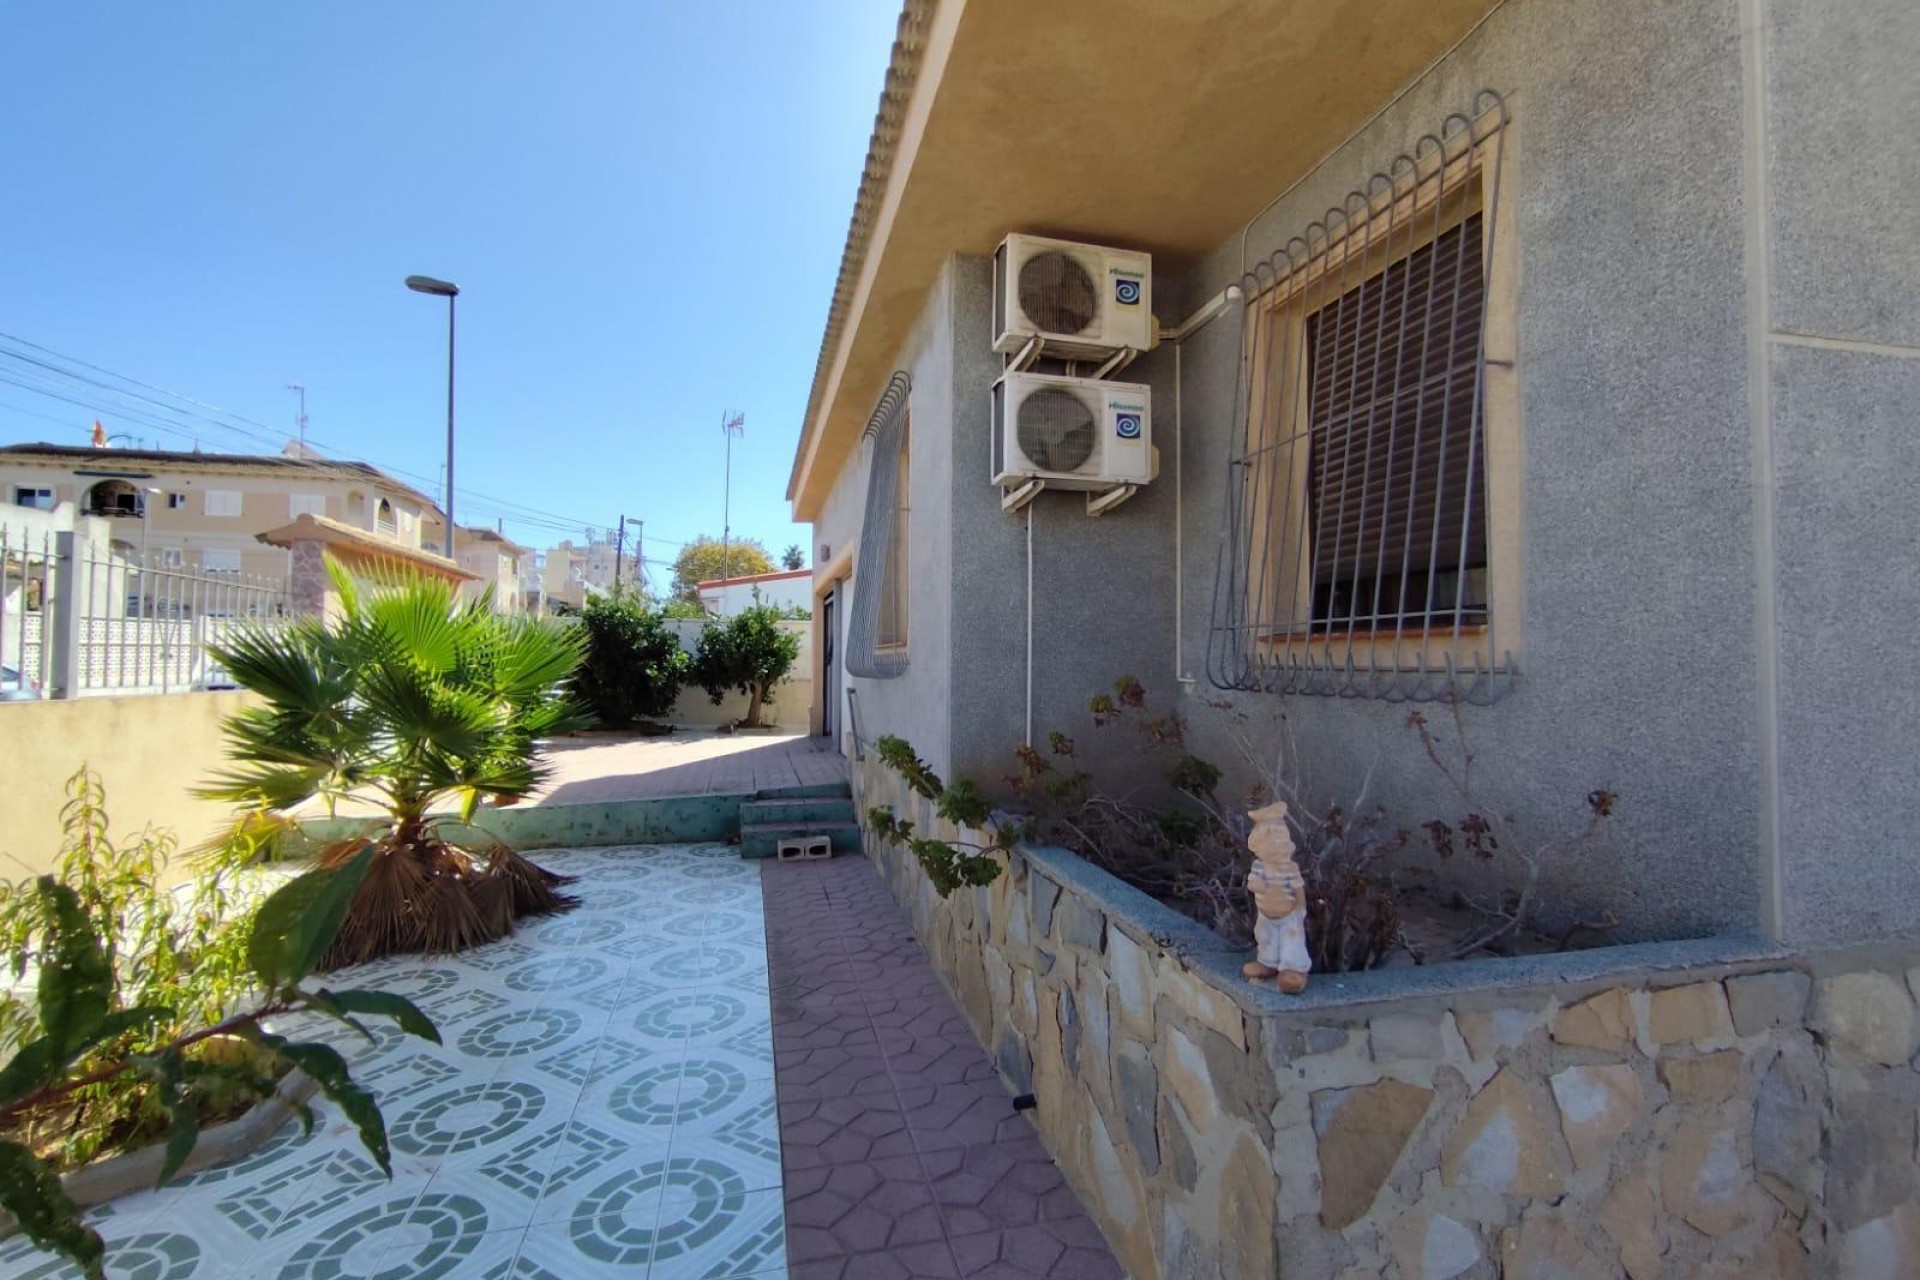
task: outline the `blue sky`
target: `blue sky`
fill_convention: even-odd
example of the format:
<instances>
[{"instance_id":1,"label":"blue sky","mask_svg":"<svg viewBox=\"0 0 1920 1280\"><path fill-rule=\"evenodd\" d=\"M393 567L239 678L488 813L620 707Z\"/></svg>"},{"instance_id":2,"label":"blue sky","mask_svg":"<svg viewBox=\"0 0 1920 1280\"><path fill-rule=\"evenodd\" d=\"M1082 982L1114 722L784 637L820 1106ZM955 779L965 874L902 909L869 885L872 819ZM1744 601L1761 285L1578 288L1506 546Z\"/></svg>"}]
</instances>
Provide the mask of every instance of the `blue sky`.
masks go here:
<instances>
[{"instance_id":1,"label":"blue sky","mask_svg":"<svg viewBox=\"0 0 1920 1280\"><path fill-rule=\"evenodd\" d=\"M544 548L575 526L645 518L649 558L670 559L676 541L720 530L723 410L746 413L746 437L733 448L733 528L778 549L806 538L789 520L783 492L898 11L897 0L665 4L641 0L551 3L61 4L13 3L0 21L1 226L0 331L291 434L297 382L308 387L309 436L331 452L405 471L436 495L444 444L445 304L404 290L407 274L433 274L459 283L458 516L464 524L506 517L510 535ZM193 447L151 426L0 383L0 441L84 442L94 417L162 447ZM261 442L207 425L202 447L257 451ZM0 358L0 379L57 385L13 359ZM70 398L108 402L104 392L63 379ZM559 519L518 517L505 500ZM197 431L211 415L172 417Z\"/></svg>"}]
</instances>

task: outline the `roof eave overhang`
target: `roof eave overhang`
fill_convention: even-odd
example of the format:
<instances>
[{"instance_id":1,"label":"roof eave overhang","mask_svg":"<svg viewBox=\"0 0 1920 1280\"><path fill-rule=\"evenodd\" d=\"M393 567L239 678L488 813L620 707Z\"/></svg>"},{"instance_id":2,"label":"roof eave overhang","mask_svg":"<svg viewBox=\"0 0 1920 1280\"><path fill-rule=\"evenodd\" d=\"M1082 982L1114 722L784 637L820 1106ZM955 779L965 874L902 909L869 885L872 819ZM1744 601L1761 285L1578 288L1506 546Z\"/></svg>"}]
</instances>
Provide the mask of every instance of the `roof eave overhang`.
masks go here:
<instances>
[{"instance_id":1,"label":"roof eave overhang","mask_svg":"<svg viewBox=\"0 0 1920 1280\"><path fill-rule=\"evenodd\" d=\"M1088 6L1068 0L906 0L787 489L795 520L815 520L942 262L955 253L987 254L1008 230L1080 237L1150 250L1162 260L1200 258L1238 232L1273 196L1300 180L1478 28L1504 0L1277 0L1252 10L1238 0L1150 0L1125 6ZM1136 157L1130 188L1098 180L1120 154Z\"/></svg>"}]
</instances>

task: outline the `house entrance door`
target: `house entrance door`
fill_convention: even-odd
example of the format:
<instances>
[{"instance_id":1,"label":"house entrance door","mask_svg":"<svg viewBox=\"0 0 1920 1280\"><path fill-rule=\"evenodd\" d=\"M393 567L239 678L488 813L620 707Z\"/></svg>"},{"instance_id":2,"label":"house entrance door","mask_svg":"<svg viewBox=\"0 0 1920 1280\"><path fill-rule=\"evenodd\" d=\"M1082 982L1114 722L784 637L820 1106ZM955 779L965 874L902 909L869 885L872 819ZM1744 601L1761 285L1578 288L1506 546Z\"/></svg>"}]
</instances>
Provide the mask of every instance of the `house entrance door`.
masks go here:
<instances>
[{"instance_id":1,"label":"house entrance door","mask_svg":"<svg viewBox=\"0 0 1920 1280\"><path fill-rule=\"evenodd\" d=\"M837 703L839 686L837 652L837 628L836 589L829 589L822 599L821 610L822 678L822 703L821 734L838 741L838 726Z\"/></svg>"}]
</instances>

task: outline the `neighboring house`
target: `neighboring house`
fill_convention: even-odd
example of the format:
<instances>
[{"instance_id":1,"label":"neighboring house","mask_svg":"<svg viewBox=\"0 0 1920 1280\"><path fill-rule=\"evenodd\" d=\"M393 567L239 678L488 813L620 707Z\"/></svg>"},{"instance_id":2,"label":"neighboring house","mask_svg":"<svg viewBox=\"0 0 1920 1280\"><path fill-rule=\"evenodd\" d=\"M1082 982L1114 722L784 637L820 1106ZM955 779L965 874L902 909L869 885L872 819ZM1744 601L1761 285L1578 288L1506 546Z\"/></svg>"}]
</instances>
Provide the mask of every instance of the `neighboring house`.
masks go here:
<instances>
[{"instance_id":1,"label":"neighboring house","mask_svg":"<svg viewBox=\"0 0 1920 1280\"><path fill-rule=\"evenodd\" d=\"M785 610L809 610L813 605L812 571L807 569L795 570L700 582L696 586L700 604L708 613L721 617L730 617L756 604L773 606Z\"/></svg>"},{"instance_id":2,"label":"neighboring house","mask_svg":"<svg viewBox=\"0 0 1920 1280\"><path fill-rule=\"evenodd\" d=\"M548 613L559 607L576 611L582 607L586 593L586 555L565 541L543 553L541 588Z\"/></svg>"},{"instance_id":3,"label":"neighboring house","mask_svg":"<svg viewBox=\"0 0 1920 1280\"><path fill-rule=\"evenodd\" d=\"M611 589L617 581L633 582L635 569L632 555L621 555L621 549L612 539L598 536L589 531L588 540L580 545L566 539L544 553L545 565L542 581L549 611L555 603L576 610L582 605L587 594Z\"/></svg>"},{"instance_id":4,"label":"neighboring house","mask_svg":"<svg viewBox=\"0 0 1920 1280\"><path fill-rule=\"evenodd\" d=\"M526 610L521 590L522 559L529 554L528 549L513 542L497 531L483 527L461 527L456 544L457 562L474 580L464 585L462 591L467 598L476 598L487 589L493 590L493 611L506 615L516 615Z\"/></svg>"},{"instance_id":5,"label":"neighboring house","mask_svg":"<svg viewBox=\"0 0 1920 1280\"><path fill-rule=\"evenodd\" d=\"M364 531L379 541L420 549L423 521L440 516L428 497L365 463L324 459L292 450L287 455L240 455L177 451L75 447L37 443L0 446L0 499L20 506L46 507L58 502L75 502L83 515L100 515L114 520L113 547L133 560L147 554L157 567L284 578L289 564L286 552L261 543L257 536L308 514Z\"/></svg>"},{"instance_id":6,"label":"neighboring house","mask_svg":"<svg viewBox=\"0 0 1920 1280\"><path fill-rule=\"evenodd\" d=\"M1558 920L1617 919L1617 940L1744 932L1795 940L1854 939L1911 929L1920 918L1916 865L1920 578L1910 546L1920 471L1920 89L1920 12L1903 0L1843 4L1412 0L1261 7L1207 0L1100 6L908 0L831 308L788 492L795 518L815 526L816 729L842 737L852 691L860 736L903 735L940 775L997 783L1021 741L1086 731L1087 698L1128 673L1187 721L1189 749L1230 768L1221 798L1246 794L1242 743L1267 762L1291 749L1325 800L1349 802L1364 776L1399 823L1459 818L1460 803L1405 729L1411 711L1459 698L1479 794L1535 833L1562 831L1594 787L1622 797L1599 856L1561 870L1552 891ZM1016 231L1152 252L1150 305L1159 341L1115 378L1149 388L1155 477L1098 519L1081 492L1046 492L1009 514L994 476L994 388L1012 357L995 352L995 247Z\"/></svg>"}]
</instances>

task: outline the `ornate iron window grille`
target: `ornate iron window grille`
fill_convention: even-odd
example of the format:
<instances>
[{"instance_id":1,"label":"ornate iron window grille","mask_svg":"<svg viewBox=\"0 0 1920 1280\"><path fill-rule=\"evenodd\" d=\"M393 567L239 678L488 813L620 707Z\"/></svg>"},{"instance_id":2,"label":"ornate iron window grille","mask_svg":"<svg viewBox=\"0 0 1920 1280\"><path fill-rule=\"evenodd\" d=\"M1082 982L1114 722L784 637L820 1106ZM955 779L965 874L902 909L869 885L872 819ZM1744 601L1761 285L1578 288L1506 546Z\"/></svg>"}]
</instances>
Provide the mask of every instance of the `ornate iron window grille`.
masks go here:
<instances>
[{"instance_id":1,"label":"ornate iron window grille","mask_svg":"<svg viewBox=\"0 0 1920 1280\"><path fill-rule=\"evenodd\" d=\"M1497 632L1488 517L1485 345L1507 111L1498 93L1480 93L1471 114L1457 113L1241 279L1246 321L1234 403L1245 444L1229 465L1227 515L1216 573L1207 661L1209 682L1223 689L1408 700L1494 701L1511 689L1517 667Z\"/></svg>"},{"instance_id":2,"label":"ornate iron window grille","mask_svg":"<svg viewBox=\"0 0 1920 1280\"><path fill-rule=\"evenodd\" d=\"M907 669L905 530L903 450L907 442L911 381L902 370L891 377L874 410L862 436L871 442L871 464L848 623L846 670L852 675L873 679L895 678Z\"/></svg>"}]
</instances>

